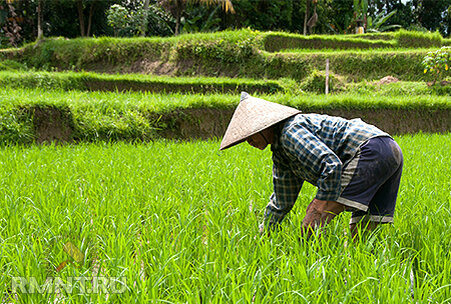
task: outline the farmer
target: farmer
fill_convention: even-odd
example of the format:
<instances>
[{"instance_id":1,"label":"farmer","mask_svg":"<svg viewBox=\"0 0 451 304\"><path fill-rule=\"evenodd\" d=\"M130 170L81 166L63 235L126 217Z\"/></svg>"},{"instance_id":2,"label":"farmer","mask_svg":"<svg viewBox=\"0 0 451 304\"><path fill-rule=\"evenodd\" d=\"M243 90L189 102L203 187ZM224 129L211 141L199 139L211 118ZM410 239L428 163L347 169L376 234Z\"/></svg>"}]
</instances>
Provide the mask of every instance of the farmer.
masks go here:
<instances>
[{"instance_id":1,"label":"farmer","mask_svg":"<svg viewBox=\"0 0 451 304\"><path fill-rule=\"evenodd\" d=\"M293 206L305 180L318 188L316 195L307 208L302 224L304 233L310 234L314 228L320 228L329 223L335 216L344 211L352 211L350 227L353 236L357 232L359 225L369 230L373 229L379 224L393 222L396 199L402 171L403 159L401 150L391 136L375 127L358 119L347 120L342 118L316 114L303 114L296 109L253 97L243 91L240 103L236 109L221 143L220 151L245 141L252 146L262 150L271 145L273 164L273 181L274 191L265 210L265 223L259 226L262 234L266 228L268 233L279 224Z\"/></svg>"}]
</instances>

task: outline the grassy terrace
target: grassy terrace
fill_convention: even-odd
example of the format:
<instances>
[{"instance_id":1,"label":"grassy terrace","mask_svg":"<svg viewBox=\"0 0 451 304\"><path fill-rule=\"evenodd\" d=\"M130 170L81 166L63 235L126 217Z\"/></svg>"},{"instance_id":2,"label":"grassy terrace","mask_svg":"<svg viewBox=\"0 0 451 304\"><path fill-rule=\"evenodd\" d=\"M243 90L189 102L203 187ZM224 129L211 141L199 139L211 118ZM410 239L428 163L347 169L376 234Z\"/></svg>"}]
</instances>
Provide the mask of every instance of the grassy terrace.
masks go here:
<instances>
[{"instance_id":1,"label":"grassy terrace","mask_svg":"<svg viewBox=\"0 0 451 304\"><path fill-rule=\"evenodd\" d=\"M295 87L297 83L282 79L278 81L258 81L250 79L212 78L199 77L183 78L146 76L140 75L102 75L91 73L84 73L10 72L0 72L0 82L3 86L0 96L1 105L38 104L56 105L61 104L69 105L78 103L87 104L104 101L110 101L121 108L125 106L139 106L144 105L153 111L160 111L173 110L177 108L200 107L234 108L240 100L236 90L254 85L263 85L267 84L286 89L285 93L281 92L274 94L257 94L261 97L279 103L308 109L333 107L356 108L408 108L435 107L449 110L451 104L446 87L442 89L431 89L423 82L411 82L403 81L381 85L376 82L367 81L347 84L343 90L328 96L301 91ZM153 80L170 84L192 84L206 87L204 94L175 94L169 88L167 94L155 94L151 92L90 92L76 81L94 78L101 79L114 79L147 82L150 87ZM209 90L208 85L220 87L225 84L232 84L237 88L232 94L219 94L214 90Z\"/></svg>"},{"instance_id":2,"label":"grassy terrace","mask_svg":"<svg viewBox=\"0 0 451 304\"><path fill-rule=\"evenodd\" d=\"M428 80L429 76L422 73L421 60L428 51L436 49L449 42L436 33L432 34L411 33L403 31L392 34L368 35L368 37L355 35L339 36L305 36L274 32L260 32L248 30L241 30L207 34L193 34L167 38L140 38L118 39L113 38L77 39L67 40L60 38L52 38L38 45L28 45L18 50L0 50L0 58L17 60L29 68L52 70L70 70L125 74L134 73L179 76L202 76L216 77L221 76L258 79L272 79L289 78L300 82L315 70L324 70L325 58L331 59L331 71L355 81L364 79L373 80L389 75L395 76L403 80L414 81ZM313 50L320 52L312 54Z\"/></svg>"},{"instance_id":3,"label":"grassy terrace","mask_svg":"<svg viewBox=\"0 0 451 304\"><path fill-rule=\"evenodd\" d=\"M221 136L226 123L239 99L239 92L244 91L277 102L297 107L306 112L316 112L349 117L362 117L370 122L399 134L422 130L443 132L451 129L450 112L450 86L428 88L425 83L433 76L423 73L422 59L429 52L449 43L436 33L424 34L401 31L396 33L340 36L305 36L276 32L264 32L241 30L207 34L193 34L167 38L131 38L127 39L107 38L72 39L52 38L37 45L31 44L15 50L0 51L0 84L4 88L0 94L1 138L6 142L30 143L39 137L39 130L58 129L70 140L147 140L162 136L186 138L192 133L196 137ZM331 81L331 96L323 96L325 60L330 59ZM388 75L399 78L401 82L384 85L377 84L378 80ZM48 121L61 123L56 126L45 126ZM193 132L192 125L199 130Z\"/></svg>"},{"instance_id":4,"label":"grassy terrace","mask_svg":"<svg viewBox=\"0 0 451 304\"><path fill-rule=\"evenodd\" d=\"M241 78L213 77L177 77L146 75L129 74L125 75L117 75L101 74L85 72L39 72L11 71L4 71L0 73L0 85L4 87L38 88L70 90L95 91L140 91L155 92L212 93L238 93L242 91L246 91L254 93L272 93L285 90L283 84L275 80L257 80Z\"/></svg>"},{"instance_id":5,"label":"grassy terrace","mask_svg":"<svg viewBox=\"0 0 451 304\"><path fill-rule=\"evenodd\" d=\"M337 54L346 54L348 55L365 53L364 54L370 53L373 54L380 54L385 55L394 54L411 53L426 54L431 51L437 48L414 48L416 49L408 48L400 48L378 48L369 50L367 49L356 48L344 49L324 48L320 49L304 48L292 48L282 49L276 53L284 53L317 54L328 54L332 53Z\"/></svg>"},{"instance_id":6,"label":"grassy terrace","mask_svg":"<svg viewBox=\"0 0 451 304\"><path fill-rule=\"evenodd\" d=\"M174 77L136 74L116 75L87 72L56 72L13 70L0 71L0 85L5 88L38 88L50 90L111 91L115 92L136 91L163 93L202 93L206 94L215 93L225 93L238 94L242 91L259 94L282 93L288 93L305 95L312 92L323 93L324 80L320 79L310 84L309 76L305 81L301 82L286 78L275 80L259 80L244 78L214 77ZM342 80L338 87L333 88L333 81L330 86L330 91L335 94L342 93L376 94L382 96L401 94L418 95L445 95L450 93L451 89L447 87L428 88L425 82L416 82L402 81L394 83L381 85L376 81L368 81L347 83Z\"/></svg>"},{"instance_id":7,"label":"grassy terrace","mask_svg":"<svg viewBox=\"0 0 451 304\"><path fill-rule=\"evenodd\" d=\"M13 108L17 106L35 105L66 106L73 108L97 108L103 111L122 111L128 109L139 109L152 112L166 112L181 108L217 108L230 109L235 107L239 101L239 96L234 94L161 94L130 92L120 94L112 92L48 91L44 89L13 89L5 88L0 93L0 101L3 109ZM370 86L366 89L356 89L362 93L348 93L327 96L307 94L295 96L290 94L259 95L259 97L272 101L307 110L334 108L356 109L354 108L373 109L392 108L421 109L425 108L451 110L451 102L448 96L426 95L412 89L412 96L398 96L399 90L409 94L409 89L395 83L392 89L378 90L374 86Z\"/></svg>"},{"instance_id":8,"label":"grassy terrace","mask_svg":"<svg viewBox=\"0 0 451 304\"><path fill-rule=\"evenodd\" d=\"M0 93L0 138L3 144L10 142L29 143L35 140L37 131L40 111L47 113L39 121L60 120L63 125L58 127L72 130L69 139L78 140L117 140L121 139L132 140L147 140L157 138L160 131L171 131L186 128L179 124L181 120L189 124L211 124L218 120L218 126L212 131L204 130L212 136L220 136L232 110L239 101L239 94L183 94L179 93L163 94L132 92L123 93L107 92L92 92L37 89L24 89L4 88ZM395 112L400 111L396 120L411 119L403 113L412 112L422 120L430 120L429 115L434 115L434 121L447 130L451 129L451 121L450 117L451 103L448 95L424 94L429 91L425 86L418 88L416 84L406 85L396 83L379 88L378 84L354 88L352 92L327 96L311 94L280 94L258 95L268 100L292 106L307 112L326 112L339 110L345 115L354 111L365 111L376 114L384 110ZM206 116L201 113L193 115L182 112L190 109L211 109L211 111L219 111ZM382 125L396 118L381 116L375 123Z\"/></svg>"}]
</instances>

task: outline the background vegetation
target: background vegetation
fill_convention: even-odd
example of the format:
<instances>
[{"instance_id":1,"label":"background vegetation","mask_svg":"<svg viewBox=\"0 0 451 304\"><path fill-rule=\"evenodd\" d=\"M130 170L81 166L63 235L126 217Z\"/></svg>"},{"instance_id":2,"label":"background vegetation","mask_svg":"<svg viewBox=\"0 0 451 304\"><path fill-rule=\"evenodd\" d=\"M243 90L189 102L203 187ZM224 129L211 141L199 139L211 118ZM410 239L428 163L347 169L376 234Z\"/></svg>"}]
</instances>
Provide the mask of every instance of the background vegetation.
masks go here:
<instances>
[{"instance_id":1,"label":"background vegetation","mask_svg":"<svg viewBox=\"0 0 451 304\"><path fill-rule=\"evenodd\" d=\"M448 41L439 34L404 31L358 35L315 35L307 36L277 32L263 32L244 29L237 31L185 34L174 37L164 37L47 39L41 42L0 51L0 83L4 90L0 97L3 121L2 127L4 143L27 143L58 140L66 141L129 140L148 141L159 137L180 138L221 136L242 91L308 111L351 117L362 117L388 131L398 133L417 131L451 131L451 118L449 52ZM325 97L325 61L330 61L329 96ZM57 122L48 126L47 121Z\"/></svg>"},{"instance_id":2,"label":"background vegetation","mask_svg":"<svg viewBox=\"0 0 451 304\"><path fill-rule=\"evenodd\" d=\"M209 138L213 136L222 136L232 113L238 102L237 94L225 94L211 93L207 94L153 93L125 92L93 92L53 90L49 91L47 85L53 87L54 83L47 84L44 80L37 89L4 88L0 93L0 145L21 144L54 140L71 142L94 141L151 141L162 137L191 138ZM447 132L451 127L451 104L449 100L449 92L443 95L433 94L425 84L418 88L416 83L395 83L382 88L376 84L371 84L350 88L348 92L334 95L327 98L323 95L282 93L269 95L259 94L261 98L295 107L307 112L329 113L339 111L343 116L356 115L374 123L385 130L399 134L422 129L432 131L440 129ZM376 118L377 114L385 111L394 113L393 115L383 114ZM352 114L356 111L363 111L358 114ZM402 123L409 124L403 128ZM68 131L62 134L59 130Z\"/></svg>"},{"instance_id":3,"label":"background vegetation","mask_svg":"<svg viewBox=\"0 0 451 304\"><path fill-rule=\"evenodd\" d=\"M0 58L20 62L22 67L54 71L66 70L114 73L139 73L178 76L189 76L202 75L212 77L222 76L260 79L272 79L289 78L300 82L315 70L324 70L326 58L330 60L330 69L336 74L344 76L353 81L374 80L389 75L405 80L431 80L435 76L423 73L424 67L421 62L428 52L449 43L438 34L402 31L388 34L372 34L370 39L361 35L304 36L277 32L262 32L245 29L238 31L227 31L208 34L188 34L170 38L103 38L51 39L36 45L32 43L18 49L11 49L0 51Z\"/></svg>"},{"instance_id":4,"label":"background vegetation","mask_svg":"<svg viewBox=\"0 0 451 304\"><path fill-rule=\"evenodd\" d=\"M366 33L401 28L418 31L438 31L445 37L450 36L451 14L451 0L434 1L430 0L411 0L407 1L391 0L304 0L300 1L290 0L261 1L255 0L224 1L154 0L127 1L123 0L78 0L74 1L46 0L19 1L0 0L0 46L5 47L9 45L17 46L34 40L38 37L62 36L68 38L92 36L171 36L178 33L209 32L230 29L249 28L262 31L273 30L304 34L346 34L355 33L357 25L362 24Z\"/></svg>"}]
</instances>

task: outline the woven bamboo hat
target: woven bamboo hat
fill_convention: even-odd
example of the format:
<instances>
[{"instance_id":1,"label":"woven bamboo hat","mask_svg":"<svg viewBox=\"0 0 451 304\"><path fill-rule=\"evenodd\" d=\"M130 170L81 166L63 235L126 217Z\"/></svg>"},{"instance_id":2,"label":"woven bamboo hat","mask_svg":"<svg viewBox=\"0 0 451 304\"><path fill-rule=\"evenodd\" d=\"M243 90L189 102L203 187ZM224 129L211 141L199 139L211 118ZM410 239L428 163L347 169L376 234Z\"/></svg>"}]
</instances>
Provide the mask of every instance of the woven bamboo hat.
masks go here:
<instances>
[{"instance_id":1,"label":"woven bamboo hat","mask_svg":"<svg viewBox=\"0 0 451 304\"><path fill-rule=\"evenodd\" d=\"M301 112L297 109L264 100L250 96L248 93L242 92L240 102L235 111L226 131L220 146L220 151L245 141L248 137L257 133L277 123Z\"/></svg>"}]
</instances>

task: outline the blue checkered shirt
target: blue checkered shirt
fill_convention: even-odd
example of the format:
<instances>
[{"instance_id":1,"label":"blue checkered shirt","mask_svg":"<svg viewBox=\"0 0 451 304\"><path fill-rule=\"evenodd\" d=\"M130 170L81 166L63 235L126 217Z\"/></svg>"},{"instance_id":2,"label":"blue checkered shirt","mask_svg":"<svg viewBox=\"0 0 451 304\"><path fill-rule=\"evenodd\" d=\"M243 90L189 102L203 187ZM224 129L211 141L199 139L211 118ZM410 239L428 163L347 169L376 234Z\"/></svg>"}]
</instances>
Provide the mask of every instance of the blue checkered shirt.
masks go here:
<instances>
[{"instance_id":1,"label":"blue checkered shirt","mask_svg":"<svg viewBox=\"0 0 451 304\"><path fill-rule=\"evenodd\" d=\"M266 208L265 215L266 220L270 220L269 224L279 223L292 208L298 196L304 181L307 181L318 188L316 198L320 200L336 201L342 192L341 181L341 171L354 156L361 145L370 138L389 135L381 130L358 119L347 120L343 118L317 114L299 114L275 126L274 142L271 147L273 154L273 177L274 191Z\"/></svg>"}]
</instances>

